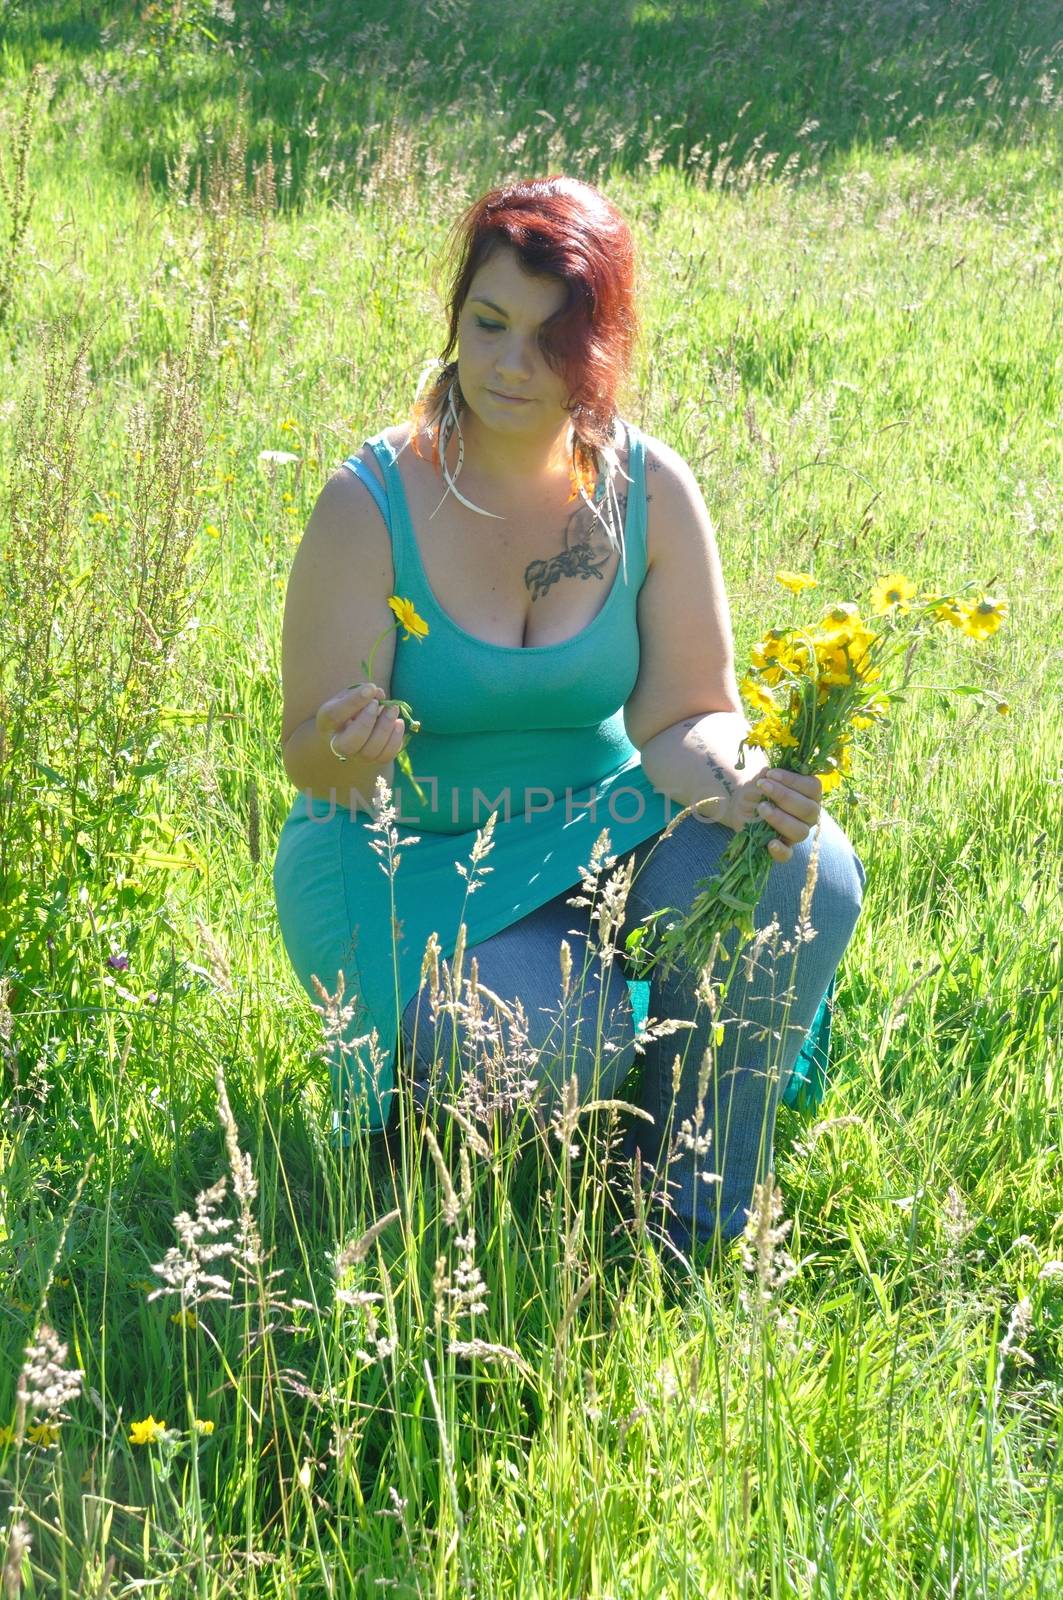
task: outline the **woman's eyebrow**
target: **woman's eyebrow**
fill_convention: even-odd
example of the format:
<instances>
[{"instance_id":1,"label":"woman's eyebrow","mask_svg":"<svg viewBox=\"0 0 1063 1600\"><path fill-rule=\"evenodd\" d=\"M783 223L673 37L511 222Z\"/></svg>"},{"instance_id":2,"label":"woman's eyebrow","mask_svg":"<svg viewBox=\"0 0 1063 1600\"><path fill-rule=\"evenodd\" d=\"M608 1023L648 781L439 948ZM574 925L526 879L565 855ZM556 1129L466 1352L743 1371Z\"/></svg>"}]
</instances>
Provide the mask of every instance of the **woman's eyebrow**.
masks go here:
<instances>
[{"instance_id":1,"label":"woman's eyebrow","mask_svg":"<svg viewBox=\"0 0 1063 1600\"><path fill-rule=\"evenodd\" d=\"M489 307L504 317L508 317L508 313L502 308L489 300L482 297L471 297L472 302L481 304Z\"/></svg>"}]
</instances>

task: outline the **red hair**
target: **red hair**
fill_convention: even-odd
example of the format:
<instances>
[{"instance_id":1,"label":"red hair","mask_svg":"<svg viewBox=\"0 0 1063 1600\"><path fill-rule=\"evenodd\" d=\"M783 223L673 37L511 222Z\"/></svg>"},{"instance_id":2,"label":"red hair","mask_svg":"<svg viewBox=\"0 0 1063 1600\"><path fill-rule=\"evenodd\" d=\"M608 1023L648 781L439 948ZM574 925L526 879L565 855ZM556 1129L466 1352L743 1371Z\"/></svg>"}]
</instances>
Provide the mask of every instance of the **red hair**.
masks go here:
<instances>
[{"instance_id":1,"label":"red hair","mask_svg":"<svg viewBox=\"0 0 1063 1600\"><path fill-rule=\"evenodd\" d=\"M629 375L639 328L635 300L635 249L631 231L617 208L595 187L562 174L491 189L474 202L452 226L448 239L452 276L447 305L449 321L447 342L441 354L442 370L414 405L415 438L420 425L441 419L447 392L457 373L457 362L451 359L457 340L458 321L474 275L496 249L507 244L515 250L525 271L557 277L564 283L567 295L560 309L544 322L539 344L550 367L565 378L574 437L573 468L578 480L594 489L598 474L598 447L612 444L617 414L617 396ZM459 383L454 392L459 411L464 404Z\"/></svg>"}]
</instances>

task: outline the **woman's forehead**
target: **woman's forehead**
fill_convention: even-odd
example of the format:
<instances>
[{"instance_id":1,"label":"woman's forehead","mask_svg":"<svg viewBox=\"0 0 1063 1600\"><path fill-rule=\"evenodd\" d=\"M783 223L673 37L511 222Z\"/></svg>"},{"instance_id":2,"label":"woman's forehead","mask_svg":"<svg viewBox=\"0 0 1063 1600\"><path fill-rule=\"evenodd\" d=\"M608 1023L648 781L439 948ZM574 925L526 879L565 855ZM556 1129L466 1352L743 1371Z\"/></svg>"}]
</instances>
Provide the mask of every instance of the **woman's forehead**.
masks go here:
<instances>
[{"instance_id":1,"label":"woman's forehead","mask_svg":"<svg viewBox=\"0 0 1063 1600\"><path fill-rule=\"evenodd\" d=\"M471 281L468 299L486 296L498 310L511 314L516 312L546 318L561 307L565 298L565 285L553 275L527 273L512 247L506 246L499 249L478 268Z\"/></svg>"}]
</instances>

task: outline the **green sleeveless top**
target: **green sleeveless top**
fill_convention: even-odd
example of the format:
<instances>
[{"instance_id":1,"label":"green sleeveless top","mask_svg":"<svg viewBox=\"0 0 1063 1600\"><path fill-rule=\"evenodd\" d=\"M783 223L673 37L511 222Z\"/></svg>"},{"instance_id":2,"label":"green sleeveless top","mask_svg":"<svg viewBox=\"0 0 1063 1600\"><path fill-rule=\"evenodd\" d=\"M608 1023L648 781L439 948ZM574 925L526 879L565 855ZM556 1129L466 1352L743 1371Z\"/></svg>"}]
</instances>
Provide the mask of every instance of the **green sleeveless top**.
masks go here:
<instances>
[{"instance_id":1,"label":"green sleeveless top","mask_svg":"<svg viewBox=\"0 0 1063 1600\"><path fill-rule=\"evenodd\" d=\"M608 830L610 854L622 855L662 829L681 808L651 786L624 728L623 709L637 682L640 657L636 606L647 568L644 445L639 429L626 422L629 479L621 559L604 604L590 624L566 641L539 647L502 647L466 632L442 609L428 583L393 447L382 432L366 441L382 470L386 490L354 455L343 463L365 483L386 520L392 544L395 594L411 602L429 630L420 638L397 626L390 694L408 702L422 727L407 743L413 773L424 794L423 803L396 762L393 779L393 845L371 816L299 793L283 826L274 866L274 881L289 953L308 994L310 969L334 992L338 966L345 972L345 1003L357 1002L345 1039L376 1032L383 1069L374 1075L368 1049L329 1056L337 1107L351 1086L366 1093L370 1129L383 1127L390 1109L399 1018L419 989L426 942L433 930L449 962L463 922L467 950L579 883L599 833ZM343 894L344 948L320 949L327 884ZM497 813L491 850L474 873L469 856L492 811ZM631 983L637 1022L646 1017L647 983ZM392 890L386 870L390 855L397 863Z\"/></svg>"}]
</instances>

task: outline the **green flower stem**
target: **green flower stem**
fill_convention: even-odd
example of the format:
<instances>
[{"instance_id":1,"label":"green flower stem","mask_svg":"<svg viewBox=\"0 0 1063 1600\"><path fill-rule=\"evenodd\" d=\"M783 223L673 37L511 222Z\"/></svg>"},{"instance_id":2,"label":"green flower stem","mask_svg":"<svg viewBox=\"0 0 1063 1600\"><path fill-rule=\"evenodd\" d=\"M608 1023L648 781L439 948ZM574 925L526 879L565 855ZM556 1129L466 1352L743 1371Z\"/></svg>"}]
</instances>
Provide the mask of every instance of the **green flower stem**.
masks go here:
<instances>
[{"instance_id":1,"label":"green flower stem","mask_svg":"<svg viewBox=\"0 0 1063 1600\"><path fill-rule=\"evenodd\" d=\"M380 709L393 705L399 712L407 726L407 732L395 759L423 806L426 802L425 793L414 777L408 751L409 737L420 730L420 722L413 717L412 709L408 702L394 697L382 699ZM401 621L397 621L379 635L371 649L368 661L363 659L362 664L365 682L372 682L372 665L377 649L387 634L402 626ZM413 637L407 632L406 638Z\"/></svg>"},{"instance_id":2,"label":"green flower stem","mask_svg":"<svg viewBox=\"0 0 1063 1600\"><path fill-rule=\"evenodd\" d=\"M734 835L723 855L720 871L715 878L698 880L697 892L687 916L677 924L671 924L656 942L648 923L634 929L625 942L626 960L633 977L645 980L658 963L666 974L681 961L695 971L702 971L719 953L728 959L721 940L730 929L738 927L743 945L755 936L754 911L764 892L773 859L767 846L778 834L765 820L756 817Z\"/></svg>"}]
</instances>

